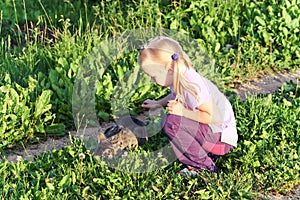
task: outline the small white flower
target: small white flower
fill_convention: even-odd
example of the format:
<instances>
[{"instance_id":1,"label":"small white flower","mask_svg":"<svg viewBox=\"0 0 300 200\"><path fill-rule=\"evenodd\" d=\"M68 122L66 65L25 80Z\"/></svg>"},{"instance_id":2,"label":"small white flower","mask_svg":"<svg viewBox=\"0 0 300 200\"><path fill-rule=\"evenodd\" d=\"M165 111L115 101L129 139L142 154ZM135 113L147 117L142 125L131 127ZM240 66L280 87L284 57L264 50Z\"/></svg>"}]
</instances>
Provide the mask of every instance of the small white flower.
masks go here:
<instances>
[{"instance_id":1,"label":"small white flower","mask_svg":"<svg viewBox=\"0 0 300 200\"><path fill-rule=\"evenodd\" d=\"M21 156L17 156L17 160L18 162L22 160L24 158Z\"/></svg>"},{"instance_id":2,"label":"small white flower","mask_svg":"<svg viewBox=\"0 0 300 200\"><path fill-rule=\"evenodd\" d=\"M80 160L83 160L85 158L85 154L84 153L80 153L79 156Z\"/></svg>"}]
</instances>

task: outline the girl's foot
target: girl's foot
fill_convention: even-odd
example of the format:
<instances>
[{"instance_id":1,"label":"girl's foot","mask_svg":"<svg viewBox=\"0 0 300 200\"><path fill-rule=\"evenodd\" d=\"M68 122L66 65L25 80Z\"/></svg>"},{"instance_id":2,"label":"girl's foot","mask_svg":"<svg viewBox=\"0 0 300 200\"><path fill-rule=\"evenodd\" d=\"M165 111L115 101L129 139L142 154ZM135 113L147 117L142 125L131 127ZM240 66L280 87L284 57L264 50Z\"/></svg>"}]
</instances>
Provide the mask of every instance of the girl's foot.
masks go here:
<instances>
[{"instance_id":1,"label":"girl's foot","mask_svg":"<svg viewBox=\"0 0 300 200\"><path fill-rule=\"evenodd\" d=\"M195 176L199 173L199 169L196 169L190 166L187 166L187 167L183 169L176 173L179 175L182 176Z\"/></svg>"},{"instance_id":2,"label":"girl's foot","mask_svg":"<svg viewBox=\"0 0 300 200\"><path fill-rule=\"evenodd\" d=\"M190 166L187 166L187 167L183 169L176 173L179 175L182 176L195 176L205 170L207 171L207 169L201 169ZM214 169L209 172L217 172L216 166L214 166Z\"/></svg>"}]
</instances>

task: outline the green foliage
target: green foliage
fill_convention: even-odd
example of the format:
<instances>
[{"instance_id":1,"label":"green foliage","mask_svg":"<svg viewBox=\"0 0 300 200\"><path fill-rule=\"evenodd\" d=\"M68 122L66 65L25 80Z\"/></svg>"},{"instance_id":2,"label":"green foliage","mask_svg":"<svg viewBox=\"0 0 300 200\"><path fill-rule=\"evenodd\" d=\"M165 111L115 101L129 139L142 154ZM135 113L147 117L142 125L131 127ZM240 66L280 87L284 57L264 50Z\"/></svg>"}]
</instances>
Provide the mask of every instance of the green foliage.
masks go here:
<instances>
[{"instance_id":1,"label":"green foliage","mask_svg":"<svg viewBox=\"0 0 300 200\"><path fill-rule=\"evenodd\" d=\"M9 73L13 81L27 88L28 76L34 77L41 72L45 77L38 79L48 83L45 87L38 90L49 89L53 91L51 100L53 113L56 113L56 122L63 122L69 127L73 126L72 106L71 97L74 81L78 74L78 70L93 49L99 48L99 44L113 36L132 29L149 27L166 28L176 31L192 39L188 40L182 39L184 48L188 50L197 70L223 88L225 83L230 86L232 81L241 81L246 78L257 75L257 71L266 71L276 69L289 69L298 64L299 58L299 30L299 16L297 0L286 0L279 6L274 1L266 2L239 1L233 0L225 2L219 0L209 1L197 1L186 0L182 1L111 1L107 2L83 1L55 1L50 3L41 1L37 4L24 1L2 1L1 33L4 37L1 43L2 54L0 65L3 71L0 75L3 79L5 74ZM115 61L107 60L109 56L113 58L111 49L104 49L108 44L102 43L102 52L98 52L93 56L105 55L102 65L95 68L106 72L96 71L95 96L97 117L101 120L108 120L113 118L113 112L118 112L124 108L133 114L140 111L139 105L145 98L157 98L166 94L166 91L151 84L145 85L133 81L130 85L123 81L125 75L134 77L132 66L136 66L136 52L131 52L127 55L123 55ZM126 101L111 106L112 95L119 98L126 93ZM7 13L15 13L15 19L9 18ZM201 52L194 52L194 47L201 48ZM123 94L116 94L116 91L123 91ZM4 32L5 28L14 32ZM46 31L43 35L41 30ZM27 16L22 20L23 15Z\"/></svg>"},{"instance_id":2,"label":"green foliage","mask_svg":"<svg viewBox=\"0 0 300 200\"><path fill-rule=\"evenodd\" d=\"M299 111L300 97L297 85L293 83L283 84L281 89L274 95L251 97L244 101L237 98L232 101L236 116L238 131L240 135L238 147L228 154L219 158L217 162L218 172L214 173L203 172L194 177L182 177L175 174L184 166L176 161L168 165L167 159L171 156L162 151L160 156L155 156L148 165L144 167L145 161L136 155L150 156L150 153L168 144L168 140L162 132L151 137L148 143L129 154L127 158L120 160L112 169L112 160L109 166L103 161L96 159L90 151L86 149L78 139L71 138L72 145L60 150L54 150L50 153L46 153L36 157L34 162L29 162L25 160L19 160L16 164L5 161L0 162L0 187L3 188L0 193L3 198L14 199L28 198L33 199L43 199L51 197L57 199L68 199L72 198L83 199L98 199L99 197L107 199L130 199L134 198L145 199L253 199L265 194L286 195L299 184L299 171L300 167L299 158L300 149L299 138L300 134ZM143 173L129 173L125 170L142 170L152 166L155 171ZM161 165L165 163L164 167L156 169L157 165ZM14 179L8 178L14 175Z\"/></svg>"},{"instance_id":3,"label":"green foliage","mask_svg":"<svg viewBox=\"0 0 300 200\"><path fill-rule=\"evenodd\" d=\"M56 112L57 116L57 120L63 122L67 125L69 126L73 123L69 121L73 120L72 111L72 106L71 101L73 89L73 86L71 81L67 76L65 71L61 68L57 67L55 70L51 69L49 75L50 88L54 93L52 100L53 106L54 106L53 110Z\"/></svg>"},{"instance_id":4,"label":"green foliage","mask_svg":"<svg viewBox=\"0 0 300 200\"><path fill-rule=\"evenodd\" d=\"M0 137L1 139L0 150L6 147L12 146L19 142L27 140L31 140L39 134L47 134L47 132L56 135L60 135L64 134L64 126L61 124L55 124L53 123L55 116L50 112L52 105L50 101L52 94L52 90L44 90L37 93L38 81L30 77L29 80L28 87L24 88L16 83L11 83L9 77L7 77L6 84L0 87L0 111L1 109L0 118Z\"/></svg>"},{"instance_id":5,"label":"green foliage","mask_svg":"<svg viewBox=\"0 0 300 200\"><path fill-rule=\"evenodd\" d=\"M166 27L177 30L197 39L206 49L209 54L213 55L216 59L217 68L221 71L225 82L234 80L235 78L242 79L252 77L258 75L252 71L282 70L292 68L299 65L300 53L299 45L299 33L300 18L298 6L300 1L292 0L283 1L279 6L277 1L251 1L247 0L241 1L232 0L224 2L219 0L207 1L193 1L187 0L176 2L168 7L168 11L164 16L168 23Z\"/></svg>"},{"instance_id":6,"label":"green foliage","mask_svg":"<svg viewBox=\"0 0 300 200\"><path fill-rule=\"evenodd\" d=\"M140 70L137 61L137 53L134 49L121 55L114 43L110 43L109 38L116 39L119 34L138 28L157 28L174 30L176 34L170 35L183 41L183 48L187 50L197 70L223 88L225 84L230 87L234 81L242 81L267 71L292 69L299 66L300 55L299 42L299 25L300 21L299 0L268 1L234 0L223 1L219 0L142 1L65 1L57 0L51 1L1 0L0 5L0 146L1 151L20 142L31 141L42 135L63 135L66 127L73 128L76 123L84 118L94 119L93 124L103 120L107 121L125 113L136 114L142 111L140 105L146 98L157 99L167 94L168 90L154 85ZM230 99L235 110L240 138L238 146L234 151L218 160L217 164L220 170L217 174L204 173L192 179L179 177L174 174L183 166L175 162L151 173L131 174L109 168L102 162L94 159L92 154L76 141L69 147L36 157L34 163L22 160L15 164L11 164L6 161L0 162L0 175L1 197L15 199L96 199L100 196L109 199L252 199L260 193L269 194L288 194L299 182L299 147L300 113L298 84L289 83L284 85L275 95L250 97L245 102L235 98ZM168 143L167 137L160 133L150 138L145 146L136 151L145 156ZM140 161L133 156L130 160L125 160L120 163L122 170L132 167L141 168ZM166 163L165 157L156 157L150 166ZM85 153L86 158L81 160L78 153ZM156 130L155 123L149 129ZM73 116L74 111L78 112L79 116Z\"/></svg>"},{"instance_id":7,"label":"green foliage","mask_svg":"<svg viewBox=\"0 0 300 200\"><path fill-rule=\"evenodd\" d=\"M237 100L233 103L235 110L238 130L240 138L239 146L232 155L227 166L231 165L240 166L239 171L245 173L252 173L252 184L254 189L261 191L283 192L292 189L291 186L298 183L300 165L298 155L299 155L300 119L299 109L300 97L298 90L298 85L292 83L283 85L276 95L268 95L260 97L250 97L244 102ZM286 182L290 182L290 184L283 184ZM275 177L283 177L280 179Z\"/></svg>"}]
</instances>

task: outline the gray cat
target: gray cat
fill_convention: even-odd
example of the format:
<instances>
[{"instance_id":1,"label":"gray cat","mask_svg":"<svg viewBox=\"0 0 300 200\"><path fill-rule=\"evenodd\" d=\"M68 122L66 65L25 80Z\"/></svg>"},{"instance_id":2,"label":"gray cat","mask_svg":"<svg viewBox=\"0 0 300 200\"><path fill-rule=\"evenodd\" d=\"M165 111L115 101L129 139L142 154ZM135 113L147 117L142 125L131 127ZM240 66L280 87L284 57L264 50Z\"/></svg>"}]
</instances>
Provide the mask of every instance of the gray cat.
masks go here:
<instances>
[{"instance_id":1,"label":"gray cat","mask_svg":"<svg viewBox=\"0 0 300 200\"><path fill-rule=\"evenodd\" d=\"M103 132L98 133L98 145L95 150L94 154L104 158L112 159L115 156L122 156L126 154L126 150L133 149L144 144L148 140L148 136L145 123L137 119L130 116L126 116L117 120L115 125L112 126L105 130L104 134Z\"/></svg>"}]
</instances>

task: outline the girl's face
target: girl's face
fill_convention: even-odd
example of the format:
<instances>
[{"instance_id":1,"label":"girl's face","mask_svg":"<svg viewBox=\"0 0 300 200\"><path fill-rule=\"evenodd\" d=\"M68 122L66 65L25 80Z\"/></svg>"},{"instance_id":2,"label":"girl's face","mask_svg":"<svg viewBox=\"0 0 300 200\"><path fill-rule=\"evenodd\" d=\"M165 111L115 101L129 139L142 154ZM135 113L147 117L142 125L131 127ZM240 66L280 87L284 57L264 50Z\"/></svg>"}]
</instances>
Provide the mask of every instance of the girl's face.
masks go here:
<instances>
[{"instance_id":1,"label":"girl's face","mask_svg":"<svg viewBox=\"0 0 300 200\"><path fill-rule=\"evenodd\" d=\"M152 81L163 87L167 87L173 84L173 70L169 68L167 68L167 66L157 62L155 62L149 59L148 59L143 62L141 67L146 74L151 77L151 81Z\"/></svg>"}]
</instances>

